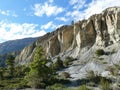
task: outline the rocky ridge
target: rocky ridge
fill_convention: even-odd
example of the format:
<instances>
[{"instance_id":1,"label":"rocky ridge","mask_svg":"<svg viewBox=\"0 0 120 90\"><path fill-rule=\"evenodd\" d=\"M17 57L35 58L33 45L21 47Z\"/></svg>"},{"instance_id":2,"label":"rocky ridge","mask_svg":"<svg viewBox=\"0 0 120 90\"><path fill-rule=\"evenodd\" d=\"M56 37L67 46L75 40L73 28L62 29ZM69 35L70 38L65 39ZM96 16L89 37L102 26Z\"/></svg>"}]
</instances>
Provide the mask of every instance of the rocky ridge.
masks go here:
<instances>
[{"instance_id":1,"label":"rocky ridge","mask_svg":"<svg viewBox=\"0 0 120 90\"><path fill-rule=\"evenodd\" d=\"M4 66L5 65L5 61L7 57L9 54L10 53L11 53L16 56L17 55L18 55L23 48L28 45L37 40L37 38L23 38L25 39L12 40L4 42L0 44L0 66Z\"/></svg>"},{"instance_id":2,"label":"rocky ridge","mask_svg":"<svg viewBox=\"0 0 120 90\"><path fill-rule=\"evenodd\" d=\"M22 50L24 47L37 40L37 38L23 38L25 39L12 40L4 42L0 44L0 54L3 54L13 52Z\"/></svg>"},{"instance_id":3,"label":"rocky ridge","mask_svg":"<svg viewBox=\"0 0 120 90\"><path fill-rule=\"evenodd\" d=\"M24 48L21 52L16 58L16 63L18 63L22 65L25 64L29 63L32 59L36 46L41 45L46 53L47 57L49 57L53 58L54 61L55 59L55 57L59 56L64 60L65 57L70 56L77 59L78 60L73 61L72 65L65 69L63 70L69 73L71 77L71 80L77 80L86 76L87 71L91 71L90 70L94 71L95 74L98 74L107 77L111 77L110 72L111 71L107 70L109 66L112 66L116 64L120 63L120 7L111 7L113 8L108 8L105 10L100 14L96 14L92 16L86 20L79 21L75 23L72 25L66 25L59 28L55 31L51 33L49 33L41 37L34 43ZM97 49L102 49L104 50L106 54L99 57L95 53ZM114 54L113 52L114 50Z\"/></svg>"}]
</instances>

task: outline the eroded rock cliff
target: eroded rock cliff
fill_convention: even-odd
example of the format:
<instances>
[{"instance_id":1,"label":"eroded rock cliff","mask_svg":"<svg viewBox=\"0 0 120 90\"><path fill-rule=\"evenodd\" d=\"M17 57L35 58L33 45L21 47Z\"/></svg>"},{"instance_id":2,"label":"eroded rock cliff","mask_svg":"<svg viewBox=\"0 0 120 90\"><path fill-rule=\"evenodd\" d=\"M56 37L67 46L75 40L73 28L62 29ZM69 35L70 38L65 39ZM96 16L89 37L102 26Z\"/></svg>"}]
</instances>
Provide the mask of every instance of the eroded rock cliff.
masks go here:
<instances>
[{"instance_id":1,"label":"eroded rock cliff","mask_svg":"<svg viewBox=\"0 0 120 90\"><path fill-rule=\"evenodd\" d=\"M83 54L87 52L92 48L96 49L97 48L105 48L120 41L120 7L112 7L114 8L109 8L105 10L100 14L96 14L92 16L86 20L79 21L75 23L72 25L65 25L59 28L53 32L47 34L41 37L34 43L28 46L21 51L21 54L16 57L16 62L20 64L25 64L33 59L32 58L35 49L37 45L41 45L46 53L47 57L56 57L54 56L59 55L62 57L71 56L80 59L81 54Z\"/></svg>"}]
</instances>

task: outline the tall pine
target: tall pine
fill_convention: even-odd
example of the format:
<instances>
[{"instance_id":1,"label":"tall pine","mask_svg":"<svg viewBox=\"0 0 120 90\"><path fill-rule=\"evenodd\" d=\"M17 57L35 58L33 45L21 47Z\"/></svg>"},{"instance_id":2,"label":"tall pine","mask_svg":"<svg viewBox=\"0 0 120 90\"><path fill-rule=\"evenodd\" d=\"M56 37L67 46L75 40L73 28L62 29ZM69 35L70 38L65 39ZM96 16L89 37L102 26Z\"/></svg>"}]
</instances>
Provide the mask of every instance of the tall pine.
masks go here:
<instances>
[{"instance_id":1,"label":"tall pine","mask_svg":"<svg viewBox=\"0 0 120 90\"><path fill-rule=\"evenodd\" d=\"M29 67L30 67L30 72L27 74L26 79L28 82L28 84L34 88L43 88L45 86L48 79L51 74L51 72L50 68L46 65L48 61L45 56L44 53L43 48L42 50L41 46L38 46L35 51L34 58L33 56L33 61L31 63Z\"/></svg>"},{"instance_id":2,"label":"tall pine","mask_svg":"<svg viewBox=\"0 0 120 90\"><path fill-rule=\"evenodd\" d=\"M10 54L11 55L8 55L6 62L7 68L9 72L10 77L13 77L14 73L13 75L14 71L14 64L15 62L14 61L15 57L14 56Z\"/></svg>"}]
</instances>

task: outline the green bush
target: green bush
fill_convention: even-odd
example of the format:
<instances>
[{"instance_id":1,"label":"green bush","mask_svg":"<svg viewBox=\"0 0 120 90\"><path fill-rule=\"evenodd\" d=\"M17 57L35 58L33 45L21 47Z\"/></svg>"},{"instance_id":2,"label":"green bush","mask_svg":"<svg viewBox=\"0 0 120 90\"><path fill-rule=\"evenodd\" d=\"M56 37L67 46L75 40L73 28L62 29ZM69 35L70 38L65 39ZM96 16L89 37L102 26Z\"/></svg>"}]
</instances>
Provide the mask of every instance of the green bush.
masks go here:
<instances>
[{"instance_id":1,"label":"green bush","mask_svg":"<svg viewBox=\"0 0 120 90\"><path fill-rule=\"evenodd\" d=\"M60 69L64 68L63 62L60 58L59 56L56 61L53 65L53 69L57 70L61 70Z\"/></svg>"},{"instance_id":2,"label":"green bush","mask_svg":"<svg viewBox=\"0 0 120 90\"><path fill-rule=\"evenodd\" d=\"M91 81L86 84L91 87L95 87L96 85L97 84Z\"/></svg>"},{"instance_id":3,"label":"green bush","mask_svg":"<svg viewBox=\"0 0 120 90\"><path fill-rule=\"evenodd\" d=\"M117 65L113 66L108 66L107 70L109 70L112 75L115 76L119 75L119 69L115 66Z\"/></svg>"},{"instance_id":4,"label":"green bush","mask_svg":"<svg viewBox=\"0 0 120 90\"><path fill-rule=\"evenodd\" d=\"M48 90L78 90L74 87L67 87L61 84L55 83L57 84L51 85L53 86L49 86L45 89Z\"/></svg>"},{"instance_id":5,"label":"green bush","mask_svg":"<svg viewBox=\"0 0 120 90\"><path fill-rule=\"evenodd\" d=\"M7 89L18 89L22 88L21 84L20 83L18 84L10 84L5 87Z\"/></svg>"},{"instance_id":6,"label":"green bush","mask_svg":"<svg viewBox=\"0 0 120 90\"><path fill-rule=\"evenodd\" d=\"M8 79L0 81L0 89L1 87L1 85L3 89L1 89L0 90L7 90L10 89L8 90L13 89L18 89L22 88L27 87L25 80L24 82L23 79L19 78L16 78L12 79Z\"/></svg>"},{"instance_id":7,"label":"green bush","mask_svg":"<svg viewBox=\"0 0 120 90\"><path fill-rule=\"evenodd\" d=\"M97 51L95 52L97 56L100 56L105 54L104 50L102 49L97 49L99 50L95 50Z\"/></svg>"},{"instance_id":8,"label":"green bush","mask_svg":"<svg viewBox=\"0 0 120 90\"><path fill-rule=\"evenodd\" d=\"M94 78L96 76L94 72L95 71L90 70L92 71L88 71L87 74L87 78L90 79Z\"/></svg>"},{"instance_id":9,"label":"green bush","mask_svg":"<svg viewBox=\"0 0 120 90\"><path fill-rule=\"evenodd\" d=\"M49 86L45 89L48 90L62 90L67 87L63 86L65 85L59 84L55 83L57 84L51 85L53 86Z\"/></svg>"},{"instance_id":10,"label":"green bush","mask_svg":"<svg viewBox=\"0 0 120 90\"><path fill-rule=\"evenodd\" d=\"M101 76L96 75L93 71L89 71L87 74L87 78L89 82L92 82L96 84L100 84L101 80L102 80L106 81L110 83L111 81L111 80Z\"/></svg>"},{"instance_id":11,"label":"green bush","mask_svg":"<svg viewBox=\"0 0 120 90\"><path fill-rule=\"evenodd\" d=\"M1 66L0 69L0 80L4 79L3 78L3 74L4 70Z\"/></svg>"},{"instance_id":12,"label":"green bush","mask_svg":"<svg viewBox=\"0 0 120 90\"><path fill-rule=\"evenodd\" d=\"M65 67L68 67L69 63L69 60L64 60L63 64L64 64Z\"/></svg>"},{"instance_id":13,"label":"green bush","mask_svg":"<svg viewBox=\"0 0 120 90\"><path fill-rule=\"evenodd\" d=\"M76 60L72 57L68 57L70 56L66 57L63 63L65 67L69 67L67 66L70 65L72 61Z\"/></svg>"},{"instance_id":14,"label":"green bush","mask_svg":"<svg viewBox=\"0 0 120 90\"><path fill-rule=\"evenodd\" d=\"M111 53L112 54L114 54L116 52L114 48Z\"/></svg>"},{"instance_id":15,"label":"green bush","mask_svg":"<svg viewBox=\"0 0 120 90\"><path fill-rule=\"evenodd\" d=\"M110 90L110 82L106 81L105 79L101 79L100 84L102 90Z\"/></svg>"},{"instance_id":16,"label":"green bush","mask_svg":"<svg viewBox=\"0 0 120 90\"><path fill-rule=\"evenodd\" d=\"M30 68L26 66L22 65L24 66L16 66L15 69L14 76L17 77L24 77L26 74L27 73L30 71Z\"/></svg>"},{"instance_id":17,"label":"green bush","mask_svg":"<svg viewBox=\"0 0 120 90\"><path fill-rule=\"evenodd\" d=\"M86 85L82 85L76 90L89 90Z\"/></svg>"}]
</instances>

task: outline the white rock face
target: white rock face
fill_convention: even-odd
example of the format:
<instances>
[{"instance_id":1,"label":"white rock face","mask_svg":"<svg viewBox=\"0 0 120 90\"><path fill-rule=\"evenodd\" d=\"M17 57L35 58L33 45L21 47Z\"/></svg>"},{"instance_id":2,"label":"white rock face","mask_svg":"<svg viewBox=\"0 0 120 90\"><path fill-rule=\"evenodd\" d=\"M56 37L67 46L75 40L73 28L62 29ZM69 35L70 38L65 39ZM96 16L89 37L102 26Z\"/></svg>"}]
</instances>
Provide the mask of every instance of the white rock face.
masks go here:
<instances>
[{"instance_id":1,"label":"white rock face","mask_svg":"<svg viewBox=\"0 0 120 90\"><path fill-rule=\"evenodd\" d=\"M32 50L34 51L31 51L29 50L30 46L26 47L16 59L16 62L23 63L27 62L32 60L32 56L37 45L41 45L46 53L47 56L50 57L55 58L53 57L59 56L63 59L68 56L72 56L73 58L77 58L77 60L73 62L73 63L70 67L65 69L65 71L69 72L71 75L71 79L79 79L85 77L87 73L87 71L92 70L96 74L107 76L106 72L105 74L107 68L111 65L113 65L120 62L120 7L112 7L114 8L109 8L105 10L100 14L98 14L91 16L88 20L84 20L76 22L74 25L67 26L63 26L59 28L55 31L44 36L39 38L39 39L36 43L34 48ZM104 51L109 54L105 54L105 55L99 57L95 55L96 50L101 48L101 49L104 49ZM111 54L114 50L115 52L116 53Z\"/></svg>"}]
</instances>

